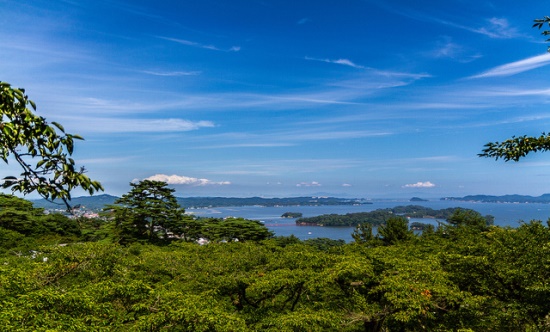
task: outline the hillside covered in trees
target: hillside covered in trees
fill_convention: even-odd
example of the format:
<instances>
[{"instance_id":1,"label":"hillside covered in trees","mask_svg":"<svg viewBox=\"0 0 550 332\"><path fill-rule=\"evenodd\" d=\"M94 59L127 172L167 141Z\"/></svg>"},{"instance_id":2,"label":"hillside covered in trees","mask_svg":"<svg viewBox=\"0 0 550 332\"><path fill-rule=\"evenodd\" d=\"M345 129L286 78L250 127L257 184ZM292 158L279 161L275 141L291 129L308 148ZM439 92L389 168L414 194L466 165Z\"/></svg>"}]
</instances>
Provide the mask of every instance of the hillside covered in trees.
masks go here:
<instances>
[{"instance_id":1,"label":"hillside covered in trees","mask_svg":"<svg viewBox=\"0 0 550 332\"><path fill-rule=\"evenodd\" d=\"M550 203L550 194L544 194L539 196L519 195L504 195L500 196L488 195L470 195L462 197L447 197L441 198L441 200L460 201L480 202L501 203L546 203L546 204Z\"/></svg>"},{"instance_id":2,"label":"hillside covered in trees","mask_svg":"<svg viewBox=\"0 0 550 332\"><path fill-rule=\"evenodd\" d=\"M27 201L11 196L0 196L0 325L7 331L57 330L62 331L425 331L451 330L492 331L515 330L546 331L550 326L549 280L550 248L550 227L538 221L527 222L515 229L489 226L485 218L471 210L455 210L439 228L427 227L421 235L414 235L404 217L394 216L380 226L376 236L369 227L356 228L353 243L324 239L301 241L295 237L275 237L260 223L243 220L194 219L188 216L178 226L184 237L174 233L173 220L157 220L152 233L141 234L127 228L129 220L138 220L131 205L140 202L130 193L101 219L73 219L55 215L46 215ZM160 183L147 183L147 190L165 187Z\"/></svg>"}]
</instances>

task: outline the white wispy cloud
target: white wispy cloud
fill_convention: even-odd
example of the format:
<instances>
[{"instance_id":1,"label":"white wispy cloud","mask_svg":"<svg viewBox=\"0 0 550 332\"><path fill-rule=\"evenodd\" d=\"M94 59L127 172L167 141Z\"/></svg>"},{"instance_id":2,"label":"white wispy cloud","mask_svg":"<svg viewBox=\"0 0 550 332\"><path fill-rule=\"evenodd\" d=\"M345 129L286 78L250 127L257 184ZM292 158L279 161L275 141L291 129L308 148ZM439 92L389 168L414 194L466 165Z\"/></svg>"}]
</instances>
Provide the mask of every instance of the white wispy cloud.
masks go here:
<instances>
[{"instance_id":1,"label":"white wispy cloud","mask_svg":"<svg viewBox=\"0 0 550 332\"><path fill-rule=\"evenodd\" d=\"M192 41L182 39L167 37L159 36L158 38L178 43L183 45L206 49L210 50L228 52L236 52L240 51L241 47L239 46L233 46L229 48L225 49L224 48L220 48L216 46L208 44L204 44Z\"/></svg>"},{"instance_id":2,"label":"white wispy cloud","mask_svg":"<svg viewBox=\"0 0 550 332\"><path fill-rule=\"evenodd\" d=\"M90 63L100 61L89 50L73 45L69 45L60 41L55 47L47 42L39 39L39 37L35 38L26 37L16 38L7 38L2 46L4 54L9 54L10 51L18 55L24 59L31 58L35 61L46 63L61 62ZM36 62L29 65L35 66Z\"/></svg>"},{"instance_id":3,"label":"white wispy cloud","mask_svg":"<svg viewBox=\"0 0 550 332\"><path fill-rule=\"evenodd\" d=\"M462 45L455 43L451 38L446 36L436 43L435 47L432 51L428 53L428 56L436 58L444 58L451 59L457 61L461 63L468 63L473 61L482 57L482 55L478 53L474 53L466 48Z\"/></svg>"},{"instance_id":4,"label":"white wispy cloud","mask_svg":"<svg viewBox=\"0 0 550 332\"><path fill-rule=\"evenodd\" d=\"M375 94L384 93L380 90L409 85L418 80L430 76L425 74L372 70L364 70L357 79L321 82L316 86L308 87L302 91L285 90L275 93L261 93L241 91L231 92L204 92L192 94L184 92L175 94L150 86L145 89L138 88L129 90L122 89L124 93L113 96L106 94L102 95L98 93L84 93L70 86L59 87L46 96L65 107L56 111L56 116L65 113L67 117L73 115L75 109L85 110L89 114L109 116L118 115L135 116L136 113L156 113L161 110L180 112L183 108L187 111L207 110L211 112L228 110L253 108L257 110L275 111L293 109L301 109L317 107L327 105L363 105L365 98ZM104 80L119 91L119 86L125 86L125 82L119 82L116 77L108 77ZM148 74L163 75L175 75L196 74L193 72L175 72L149 71ZM75 89L75 92L67 98L66 89ZM151 95L160 96L152 100L146 98Z\"/></svg>"},{"instance_id":5,"label":"white wispy cloud","mask_svg":"<svg viewBox=\"0 0 550 332\"><path fill-rule=\"evenodd\" d=\"M414 158L400 159L398 160L403 160L407 162L413 162L417 161L422 162L430 162L428 163L436 162L440 162L447 163L451 162L456 163L458 162L458 156L454 156L450 155L452 156L438 156L422 157Z\"/></svg>"},{"instance_id":6,"label":"white wispy cloud","mask_svg":"<svg viewBox=\"0 0 550 332\"><path fill-rule=\"evenodd\" d=\"M315 141L344 140L349 139L356 139L368 137L379 137L391 135L394 132L384 131L341 130L328 127L320 127L308 129L299 126L292 129L285 128L281 130L276 130L259 134L249 133L245 135L241 133L233 133L229 132L218 135L211 135L207 138L224 143L201 146L196 149L244 148L274 148L300 145L302 142Z\"/></svg>"},{"instance_id":7,"label":"white wispy cloud","mask_svg":"<svg viewBox=\"0 0 550 332\"><path fill-rule=\"evenodd\" d=\"M285 147L294 146L297 144L289 143L265 142L266 143L244 143L224 144L213 146L209 146L205 148L217 148L215 149L222 148L258 148L279 147ZM204 148L206 147L202 147L200 148Z\"/></svg>"},{"instance_id":8,"label":"white wispy cloud","mask_svg":"<svg viewBox=\"0 0 550 332\"><path fill-rule=\"evenodd\" d=\"M129 161L135 157L107 157L105 158L99 158L83 159L79 159L75 162L78 164L110 164L121 163Z\"/></svg>"},{"instance_id":9,"label":"white wispy cloud","mask_svg":"<svg viewBox=\"0 0 550 332\"><path fill-rule=\"evenodd\" d=\"M333 60L330 62L337 64L344 65L356 68L365 68L362 66L358 65L354 63L350 60L346 59L336 59L338 60Z\"/></svg>"},{"instance_id":10,"label":"white wispy cloud","mask_svg":"<svg viewBox=\"0 0 550 332\"><path fill-rule=\"evenodd\" d=\"M174 76L194 76L199 75L202 73L199 71L173 71L169 72L157 71L143 71L143 73L156 76L165 76L169 77Z\"/></svg>"},{"instance_id":11,"label":"white wispy cloud","mask_svg":"<svg viewBox=\"0 0 550 332\"><path fill-rule=\"evenodd\" d=\"M296 184L296 187L317 187L322 186L319 182L315 181L311 181L313 182L303 182Z\"/></svg>"},{"instance_id":12,"label":"white wispy cloud","mask_svg":"<svg viewBox=\"0 0 550 332\"><path fill-rule=\"evenodd\" d=\"M471 78L482 78L514 75L520 73L541 67L550 64L550 53L545 53L545 54L532 57L518 61L495 67L480 74L469 77Z\"/></svg>"},{"instance_id":13,"label":"white wispy cloud","mask_svg":"<svg viewBox=\"0 0 550 332\"><path fill-rule=\"evenodd\" d=\"M448 41L443 44L438 45L439 47L433 52L433 56L437 58L442 58L444 57L453 58L457 55L456 54L462 51L462 47L450 41Z\"/></svg>"},{"instance_id":14,"label":"white wispy cloud","mask_svg":"<svg viewBox=\"0 0 550 332\"><path fill-rule=\"evenodd\" d=\"M367 67L356 64L350 60L342 58L343 59L339 59L333 60L335 59L329 59L315 58L306 56L305 59L311 61L316 61L328 63L343 65L355 68L364 69L369 67Z\"/></svg>"},{"instance_id":15,"label":"white wispy cloud","mask_svg":"<svg viewBox=\"0 0 550 332\"><path fill-rule=\"evenodd\" d=\"M374 69L373 72L374 73L378 75L386 77L405 78L416 80L424 78L428 78L432 77L432 75L427 73L419 73L401 72L385 70Z\"/></svg>"},{"instance_id":16,"label":"white wispy cloud","mask_svg":"<svg viewBox=\"0 0 550 332\"><path fill-rule=\"evenodd\" d=\"M306 17L301 19L297 22L298 25L302 25L307 23L311 21L311 19L310 19Z\"/></svg>"},{"instance_id":17,"label":"white wispy cloud","mask_svg":"<svg viewBox=\"0 0 550 332\"><path fill-rule=\"evenodd\" d=\"M198 178L176 175L157 174L144 179L145 180L166 182L167 184L176 185L200 186L215 185L230 185L232 182L224 181L218 182L203 178Z\"/></svg>"},{"instance_id":18,"label":"white wispy cloud","mask_svg":"<svg viewBox=\"0 0 550 332\"><path fill-rule=\"evenodd\" d=\"M161 97L154 100L150 100L138 96L133 99L129 97L125 98L105 97L100 98L94 97L89 97L72 96L64 98L62 94L51 94L52 98L57 99L56 103L65 105L68 118L74 113L74 109L80 109L84 110L88 113L97 115L102 114L115 115L127 115L139 113L155 113L162 110L201 109L225 108L222 102L223 95L214 95L210 94L200 95L190 95L182 94L175 97L167 94L163 91L151 88L143 91L138 90L137 94L145 96L149 94L153 94ZM58 114L64 109L60 109L56 111Z\"/></svg>"},{"instance_id":19,"label":"white wispy cloud","mask_svg":"<svg viewBox=\"0 0 550 332\"><path fill-rule=\"evenodd\" d=\"M352 185L347 183L343 183L342 186L343 187L352 187Z\"/></svg>"},{"instance_id":20,"label":"white wispy cloud","mask_svg":"<svg viewBox=\"0 0 550 332\"><path fill-rule=\"evenodd\" d=\"M173 118L165 119L137 119L103 118L99 117L95 118L81 117L62 117L65 125L69 128L82 128L78 131L106 133L145 133L174 132L181 132L197 130L203 128L208 128L215 127L214 123L210 121L193 121L182 119Z\"/></svg>"},{"instance_id":21,"label":"white wispy cloud","mask_svg":"<svg viewBox=\"0 0 550 332\"><path fill-rule=\"evenodd\" d=\"M356 87L362 89L364 88L365 81L374 81L374 83L367 83L372 87L389 87L406 85L410 83L400 81L389 84L387 82L381 83L377 83L376 77L391 78L403 78L415 80L432 77L432 75L425 73L415 73L386 70L382 70L357 64L350 60L345 58L335 59L307 57L307 56L303 59L310 61L315 61L327 63L343 65L359 69L364 69L365 75L369 75L369 78L363 77L359 80L339 81L332 85L336 86L340 86L349 82L353 82L348 87Z\"/></svg>"},{"instance_id":22,"label":"white wispy cloud","mask_svg":"<svg viewBox=\"0 0 550 332\"><path fill-rule=\"evenodd\" d=\"M342 130L329 130L325 131L321 128L310 131L309 133L292 132L293 137L288 137L289 140L294 141L314 141L325 140L344 139L348 139L370 137L376 137L392 135L393 133L389 131L363 131L359 130L355 131L349 130L350 131Z\"/></svg>"},{"instance_id":23,"label":"white wispy cloud","mask_svg":"<svg viewBox=\"0 0 550 332\"><path fill-rule=\"evenodd\" d=\"M349 99L355 98L359 98L372 95L378 93L382 90L407 86L424 77L430 77L428 76L393 76L389 73L379 73L375 75L366 75L360 79L355 79L344 81L340 81L331 83L331 86L347 89L343 91L337 91L332 92L332 95L338 95L344 98L349 95Z\"/></svg>"},{"instance_id":24,"label":"white wispy cloud","mask_svg":"<svg viewBox=\"0 0 550 332\"><path fill-rule=\"evenodd\" d=\"M214 123L210 121L192 121L181 119L155 119L150 121L146 120L144 121L146 122L145 127L142 122L140 127L135 130L146 131L151 131L148 126L157 126L160 131L187 131L196 130L202 128L206 128L215 127ZM135 122L134 125L138 125ZM140 120L143 121L143 119Z\"/></svg>"},{"instance_id":25,"label":"white wispy cloud","mask_svg":"<svg viewBox=\"0 0 550 332\"><path fill-rule=\"evenodd\" d=\"M501 119L489 121L476 122L468 127L488 127L502 125L518 124L526 122L531 122L535 121L540 123L540 121L548 120L550 117L550 115L546 114L535 114L528 116L523 116Z\"/></svg>"},{"instance_id":26,"label":"white wispy cloud","mask_svg":"<svg viewBox=\"0 0 550 332\"><path fill-rule=\"evenodd\" d=\"M507 39L514 38L519 36L517 29L513 27L511 27L507 19L503 18L498 18L494 17L487 20L487 24L483 27L472 29L473 28L468 29L468 30L481 34L485 35L491 38L503 39Z\"/></svg>"},{"instance_id":27,"label":"white wispy cloud","mask_svg":"<svg viewBox=\"0 0 550 332\"><path fill-rule=\"evenodd\" d=\"M355 168L365 163L361 160L339 159L283 159L271 160L263 162L250 162L250 160L239 159L235 159L224 163L224 169L220 169L215 166L201 166L201 170L209 174L224 175L235 175L233 174L246 175L250 174L257 175L284 176L290 174L308 174L314 172L321 172Z\"/></svg>"},{"instance_id":28,"label":"white wispy cloud","mask_svg":"<svg viewBox=\"0 0 550 332\"><path fill-rule=\"evenodd\" d=\"M489 88L485 90L476 92L475 95L487 97L492 96L512 96L516 97L529 96L550 96L550 89L531 89L529 88L521 89L514 87L502 87L498 88Z\"/></svg>"},{"instance_id":29,"label":"white wispy cloud","mask_svg":"<svg viewBox=\"0 0 550 332\"><path fill-rule=\"evenodd\" d=\"M402 158L396 158L366 159L362 161L360 165L372 171L383 170L395 170L400 172L409 171L423 171L432 172L439 170L447 169L451 165L456 165L465 160L457 156L432 156L430 157ZM432 183L428 181L426 182L419 182L415 184L411 184L403 185L402 188L411 188L417 186L428 185L429 187Z\"/></svg>"},{"instance_id":30,"label":"white wispy cloud","mask_svg":"<svg viewBox=\"0 0 550 332\"><path fill-rule=\"evenodd\" d=\"M460 23L429 14L424 11L417 10L412 7L398 6L393 6L382 1L378 1L377 4L384 9L402 16L424 22L432 22L484 35L491 38L498 39L507 39L519 37L521 35L516 28L510 25L510 24L506 18L501 18L493 17L486 19L483 24L478 24L476 27Z\"/></svg>"},{"instance_id":31,"label":"white wispy cloud","mask_svg":"<svg viewBox=\"0 0 550 332\"><path fill-rule=\"evenodd\" d=\"M427 182L419 182L412 184L407 184L401 187L405 188L430 188L435 187L435 184L434 184L429 181L425 181Z\"/></svg>"}]
</instances>

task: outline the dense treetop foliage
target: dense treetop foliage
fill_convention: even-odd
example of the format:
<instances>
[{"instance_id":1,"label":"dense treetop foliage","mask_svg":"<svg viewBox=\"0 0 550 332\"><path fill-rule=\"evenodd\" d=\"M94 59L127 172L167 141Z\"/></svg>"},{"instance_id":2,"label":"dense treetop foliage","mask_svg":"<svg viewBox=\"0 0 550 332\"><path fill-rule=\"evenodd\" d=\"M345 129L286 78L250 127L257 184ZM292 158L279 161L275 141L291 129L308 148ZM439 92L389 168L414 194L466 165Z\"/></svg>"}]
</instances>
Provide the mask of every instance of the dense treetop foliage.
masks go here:
<instances>
[{"instance_id":1,"label":"dense treetop foliage","mask_svg":"<svg viewBox=\"0 0 550 332\"><path fill-rule=\"evenodd\" d=\"M165 241L183 236L186 230L184 209L179 206L176 199L173 195L174 189L168 188L165 182L145 180L135 183L130 183L131 191L115 201L115 204L107 207L107 209L111 209L114 215L114 219L121 243L126 243L138 241L146 241L150 242Z\"/></svg>"},{"instance_id":2,"label":"dense treetop foliage","mask_svg":"<svg viewBox=\"0 0 550 332\"><path fill-rule=\"evenodd\" d=\"M46 226L62 222L41 220L45 215L26 201L9 196L1 196L0 204L0 326L9 331L372 331L546 331L550 328L550 287L547 282L550 277L550 228L538 221L523 223L517 229L486 226L480 214L456 210L449 223L416 235L409 230L407 219L401 216L392 216L373 237L371 224L363 224L356 230L353 243L322 238L302 241L295 237L252 237L246 241L230 241L241 232L248 232L243 219L230 220L225 231L223 220L194 219L195 224L205 226L212 238L225 239L202 245L183 238L166 243L138 241L120 245L117 236L103 236L109 233L118 234L113 221L72 220L79 231L68 236L60 234L61 228ZM45 225L40 234L27 231L31 219L35 219L35 226ZM3 217L15 210L29 218L15 217L7 224ZM16 242L3 241L14 234L18 236Z\"/></svg>"},{"instance_id":3,"label":"dense treetop foliage","mask_svg":"<svg viewBox=\"0 0 550 332\"><path fill-rule=\"evenodd\" d=\"M19 253L26 250L36 249L37 245L43 243L57 243L72 242L80 238L82 231L78 221L59 214L45 214L42 209L34 208L31 202L11 195L0 194L0 253L9 251Z\"/></svg>"}]
</instances>

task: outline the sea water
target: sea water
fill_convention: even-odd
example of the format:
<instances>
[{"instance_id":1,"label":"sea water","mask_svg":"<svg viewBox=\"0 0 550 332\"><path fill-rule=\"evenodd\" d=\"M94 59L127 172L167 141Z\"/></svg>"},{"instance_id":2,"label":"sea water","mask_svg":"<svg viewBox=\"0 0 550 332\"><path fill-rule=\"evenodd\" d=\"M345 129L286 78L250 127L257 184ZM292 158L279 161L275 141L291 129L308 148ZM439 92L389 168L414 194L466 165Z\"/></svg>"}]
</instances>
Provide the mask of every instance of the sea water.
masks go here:
<instances>
[{"instance_id":1,"label":"sea water","mask_svg":"<svg viewBox=\"0 0 550 332\"><path fill-rule=\"evenodd\" d=\"M197 216L222 218L229 217L241 217L247 219L258 220L263 223L278 236L287 236L294 235L302 240L321 237L333 239L342 239L348 242L352 240L353 227L331 227L309 226L297 226L294 218L283 218L280 216L286 212L295 212L302 213L304 217L311 217L326 214L341 214L372 211L377 209L392 208L398 206L419 205L431 208L436 210L448 208L457 207L475 210L483 215L491 215L495 217L494 225L501 226L517 227L522 221L539 220L546 222L550 217L550 204L532 203L491 203L448 201L440 201L413 202L402 200L391 200L386 201L373 201L374 204L322 206L277 206L273 207L253 206L188 209L187 212ZM409 220L437 225L438 220L418 218Z\"/></svg>"}]
</instances>

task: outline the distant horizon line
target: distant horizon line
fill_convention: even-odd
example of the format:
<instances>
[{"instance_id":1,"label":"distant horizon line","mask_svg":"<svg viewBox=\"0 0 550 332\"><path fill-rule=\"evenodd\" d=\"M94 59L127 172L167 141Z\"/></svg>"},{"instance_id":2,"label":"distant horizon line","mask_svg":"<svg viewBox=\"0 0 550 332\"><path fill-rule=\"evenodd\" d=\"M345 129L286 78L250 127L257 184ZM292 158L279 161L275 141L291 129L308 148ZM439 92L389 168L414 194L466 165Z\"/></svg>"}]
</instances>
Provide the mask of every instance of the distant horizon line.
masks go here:
<instances>
[{"instance_id":1,"label":"distant horizon line","mask_svg":"<svg viewBox=\"0 0 550 332\"><path fill-rule=\"evenodd\" d=\"M543 196L550 195L550 193L545 193L537 196L522 194L504 194L500 195L480 194L471 194L460 196L451 196L431 197L427 198L419 196L401 197L370 198L366 197L343 197L327 195L306 195L284 196L275 196L271 197L259 196L218 196L220 195L212 196L174 196L177 198L228 198L243 199L252 198L271 199L294 198L335 198L349 200L385 201L392 200L410 200L414 198L418 198L426 200L440 200L446 198L450 199L455 198L463 198L471 196L501 197L516 196L537 198ZM87 198L105 196L116 197L118 198L122 196L113 195L113 194L104 193L102 194L76 196L71 199ZM28 201L38 201L42 200L51 201L44 198L33 198Z\"/></svg>"}]
</instances>

